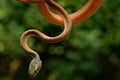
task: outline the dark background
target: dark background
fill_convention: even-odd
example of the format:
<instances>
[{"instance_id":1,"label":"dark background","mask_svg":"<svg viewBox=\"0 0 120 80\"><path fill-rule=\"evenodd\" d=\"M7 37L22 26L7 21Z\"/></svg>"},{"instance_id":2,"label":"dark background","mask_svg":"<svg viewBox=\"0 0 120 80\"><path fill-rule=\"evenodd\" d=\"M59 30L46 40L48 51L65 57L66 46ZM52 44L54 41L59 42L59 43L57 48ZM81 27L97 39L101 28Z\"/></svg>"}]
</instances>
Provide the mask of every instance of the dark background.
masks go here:
<instances>
[{"instance_id":1,"label":"dark background","mask_svg":"<svg viewBox=\"0 0 120 80\"><path fill-rule=\"evenodd\" d=\"M43 62L42 70L39 73L33 80L120 80L120 0L105 0L102 6L101 7L92 17L85 21L79 24L74 25L72 31L69 36L64 40L61 42L55 44L51 44L43 42L40 39L36 38L31 38L29 41L29 45L33 49L38 52ZM19 39L23 32L30 29L36 29L46 34L51 36L55 36L62 32L63 28L52 24L47 22L39 13L37 9L36 5L20 3L15 0L0 0L0 80L31 80L28 75L28 70L29 64L32 58L27 54L26 54L20 46ZM70 13L76 11L82 7L87 1L88 0L74 0L76 1L70 0L54 0L56 1L61 5Z\"/></svg>"}]
</instances>

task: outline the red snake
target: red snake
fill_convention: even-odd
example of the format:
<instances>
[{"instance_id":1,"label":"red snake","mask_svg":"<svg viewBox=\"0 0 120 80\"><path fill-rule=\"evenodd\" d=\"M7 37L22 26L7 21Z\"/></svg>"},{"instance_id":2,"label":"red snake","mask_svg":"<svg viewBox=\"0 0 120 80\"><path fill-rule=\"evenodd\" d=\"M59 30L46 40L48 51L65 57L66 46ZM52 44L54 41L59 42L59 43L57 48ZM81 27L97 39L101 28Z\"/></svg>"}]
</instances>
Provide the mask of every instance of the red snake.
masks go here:
<instances>
[{"instance_id":1,"label":"red snake","mask_svg":"<svg viewBox=\"0 0 120 80\"><path fill-rule=\"evenodd\" d=\"M53 43L61 41L67 37L71 30L72 26L72 24L76 24L81 22L87 19L94 14L101 5L102 4L104 0L88 0L88 1L85 6L84 6L79 10L74 13L73 13L69 15L68 14L63 8L52 0L17 0L21 2L28 3L37 4L39 11L46 20L54 24L59 25L64 25L65 27L64 26L64 31L58 36L54 37L50 37L42 33L37 30L32 29L25 32L23 34L21 37L21 40L20 40L22 48L28 53L31 55L32 55L33 58L30 64L29 69L29 74L33 77L38 73L41 68L42 64L42 60L41 62L39 55L34 51L28 47L27 42L30 37L34 36L38 37L44 41L51 43ZM48 9L47 5L48 5L53 9L55 10L57 14L53 13Z\"/></svg>"},{"instance_id":2,"label":"red snake","mask_svg":"<svg viewBox=\"0 0 120 80\"><path fill-rule=\"evenodd\" d=\"M29 74L33 77L37 74L40 69L42 65L42 63L38 54L34 51L28 47L27 42L29 38L34 36L39 38L46 42L53 43L55 43L61 41L67 37L70 32L72 27L72 23L70 18L69 17L67 12L59 5L53 1L51 0L45 0L45 1L51 8L55 10L58 15L63 19L64 25L65 26L63 32L59 35L54 37L50 37L42 33L37 30L32 29L30 30L25 31L21 37L21 40L20 40L22 48L33 57L33 58L29 66Z\"/></svg>"}]
</instances>

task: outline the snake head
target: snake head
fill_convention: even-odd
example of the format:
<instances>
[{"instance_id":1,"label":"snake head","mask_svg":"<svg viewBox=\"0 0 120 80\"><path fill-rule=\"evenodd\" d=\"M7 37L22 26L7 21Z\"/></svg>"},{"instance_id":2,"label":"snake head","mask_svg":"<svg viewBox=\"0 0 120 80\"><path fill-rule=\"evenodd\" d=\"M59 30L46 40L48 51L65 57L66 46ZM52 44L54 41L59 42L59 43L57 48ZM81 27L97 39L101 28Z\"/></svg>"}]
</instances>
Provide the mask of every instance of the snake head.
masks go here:
<instances>
[{"instance_id":1,"label":"snake head","mask_svg":"<svg viewBox=\"0 0 120 80\"><path fill-rule=\"evenodd\" d=\"M40 70L42 65L42 61L38 58L33 58L29 66L29 74L31 78L32 76L32 78L36 76Z\"/></svg>"}]
</instances>

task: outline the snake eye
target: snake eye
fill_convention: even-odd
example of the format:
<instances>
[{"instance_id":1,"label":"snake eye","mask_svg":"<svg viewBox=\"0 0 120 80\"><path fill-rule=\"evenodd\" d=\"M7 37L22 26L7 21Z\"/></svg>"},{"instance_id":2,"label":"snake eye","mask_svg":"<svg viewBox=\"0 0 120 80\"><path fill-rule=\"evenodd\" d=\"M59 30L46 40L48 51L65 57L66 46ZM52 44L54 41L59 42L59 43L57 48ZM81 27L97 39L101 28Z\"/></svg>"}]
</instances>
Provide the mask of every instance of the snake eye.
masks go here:
<instances>
[{"instance_id":1,"label":"snake eye","mask_svg":"<svg viewBox=\"0 0 120 80\"><path fill-rule=\"evenodd\" d=\"M30 77L35 77L41 68L42 64L41 60L38 58L33 58L29 66L29 73Z\"/></svg>"}]
</instances>

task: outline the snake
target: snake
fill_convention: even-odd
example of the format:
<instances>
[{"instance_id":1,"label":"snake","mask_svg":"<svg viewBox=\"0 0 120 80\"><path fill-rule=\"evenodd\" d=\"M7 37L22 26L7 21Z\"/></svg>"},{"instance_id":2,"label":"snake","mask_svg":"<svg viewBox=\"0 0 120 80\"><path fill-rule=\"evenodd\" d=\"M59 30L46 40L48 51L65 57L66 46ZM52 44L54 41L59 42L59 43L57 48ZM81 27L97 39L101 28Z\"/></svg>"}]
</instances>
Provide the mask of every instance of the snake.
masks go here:
<instances>
[{"instance_id":1,"label":"snake","mask_svg":"<svg viewBox=\"0 0 120 80\"><path fill-rule=\"evenodd\" d=\"M48 21L54 24L63 26L64 24L64 28L65 27L63 32L58 36L54 37L50 37L42 33L37 30L32 29L25 32L23 34L21 37L21 38L20 42L23 49L33 57L33 58L29 66L29 73L32 77L36 76L41 68L42 64L42 61L41 61L39 56L38 53L31 49L29 47L27 44L28 39L33 36L38 37L44 41L51 43L55 43L61 41L70 33L72 27L72 23L73 25L84 21L93 15L100 7L104 0L88 0L88 2L79 10L73 13L68 15L68 14L62 7L52 0L17 0L24 3L38 4L37 5L38 9L42 16ZM49 10L47 5L48 5L55 10L57 14L56 14Z\"/></svg>"},{"instance_id":2,"label":"snake","mask_svg":"<svg viewBox=\"0 0 120 80\"><path fill-rule=\"evenodd\" d=\"M69 14L71 21L72 19L72 23L73 25L79 23L80 23L86 20L92 16L100 7L104 1L105 0L88 0L86 4L80 9L77 11L73 13ZM49 10L47 4L46 5L45 1L41 0L18 0L25 3L37 4L38 9L42 16L48 21L54 24L59 25L64 25L63 21L60 16L59 16L56 14L55 14Z\"/></svg>"},{"instance_id":3,"label":"snake","mask_svg":"<svg viewBox=\"0 0 120 80\"><path fill-rule=\"evenodd\" d=\"M56 13L60 16L63 21L64 25L64 29L62 33L57 36L53 37L50 37L41 32L37 30L33 29L28 30L23 33L20 39L20 43L22 48L29 54L33 57L33 58L30 63L29 68L29 74L31 77L35 77L37 75L41 68L42 64L42 62L38 53L35 51L31 49L30 48L27 43L28 39L31 37L37 37L41 39L43 41L50 43L54 43L59 42L65 39L69 34L72 28L72 22L68 14L64 9L63 7L62 7L54 1L52 0L45 0L43 1L47 3L45 4L48 4L52 9L56 11Z\"/></svg>"}]
</instances>

